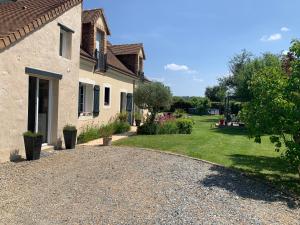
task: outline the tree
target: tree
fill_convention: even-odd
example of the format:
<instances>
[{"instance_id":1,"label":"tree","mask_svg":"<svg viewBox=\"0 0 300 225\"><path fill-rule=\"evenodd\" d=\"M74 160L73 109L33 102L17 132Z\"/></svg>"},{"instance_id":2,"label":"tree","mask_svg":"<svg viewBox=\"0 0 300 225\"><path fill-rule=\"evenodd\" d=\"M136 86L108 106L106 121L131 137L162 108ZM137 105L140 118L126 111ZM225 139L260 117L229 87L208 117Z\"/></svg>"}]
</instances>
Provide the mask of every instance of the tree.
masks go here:
<instances>
[{"instance_id":1,"label":"tree","mask_svg":"<svg viewBox=\"0 0 300 225\"><path fill-rule=\"evenodd\" d=\"M143 84L138 87L134 92L134 101L136 105L142 109L148 109L151 113L150 122L153 122L158 112L169 109L172 101L172 94L170 90L170 88L159 82L150 82L152 83Z\"/></svg>"},{"instance_id":2,"label":"tree","mask_svg":"<svg viewBox=\"0 0 300 225\"><path fill-rule=\"evenodd\" d=\"M226 92L226 88L225 86L220 84L220 85L215 86L211 87L207 87L205 93L205 95L210 101L215 102L220 102L224 101L225 96Z\"/></svg>"},{"instance_id":3,"label":"tree","mask_svg":"<svg viewBox=\"0 0 300 225\"><path fill-rule=\"evenodd\" d=\"M290 50L291 54L294 56L294 60L290 64L290 68L286 68L287 63L283 62L284 64L273 63L268 66L266 66L255 72L250 82L249 87L253 97L251 101L246 104L242 111L241 116L246 124L251 136L254 137L256 142L261 143L261 136L267 134L271 135L271 140L275 145L277 151L279 151L284 144L286 148L284 155L294 168L298 167L300 173L300 41L294 41ZM285 73L290 70L290 74Z\"/></svg>"}]
</instances>

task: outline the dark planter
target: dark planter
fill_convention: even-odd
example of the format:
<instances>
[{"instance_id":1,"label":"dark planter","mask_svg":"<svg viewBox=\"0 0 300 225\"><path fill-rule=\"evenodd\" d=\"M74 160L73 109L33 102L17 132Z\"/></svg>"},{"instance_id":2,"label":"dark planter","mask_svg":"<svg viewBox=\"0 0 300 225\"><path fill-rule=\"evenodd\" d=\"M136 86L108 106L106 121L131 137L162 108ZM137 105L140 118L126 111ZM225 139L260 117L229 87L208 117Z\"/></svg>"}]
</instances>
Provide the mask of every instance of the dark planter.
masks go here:
<instances>
[{"instance_id":1,"label":"dark planter","mask_svg":"<svg viewBox=\"0 0 300 225\"><path fill-rule=\"evenodd\" d=\"M64 136L65 144L66 149L75 149L76 142L77 138L77 130L64 130L63 132Z\"/></svg>"},{"instance_id":2,"label":"dark planter","mask_svg":"<svg viewBox=\"0 0 300 225\"><path fill-rule=\"evenodd\" d=\"M25 146L26 158L28 161L35 160L36 160L40 159L40 155L42 146L43 138L42 136L30 137L32 136L24 136L24 142Z\"/></svg>"},{"instance_id":3,"label":"dark planter","mask_svg":"<svg viewBox=\"0 0 300 225\"><path fill-rule=\"evenodd\" d=\"M136 126L138 126L138 128L141 124L141 120L135 120Z\"/></svg>"},{"instance_id":4,"label":"dark planter","mask_svg":"<svg viewBox=\"0 0 300 225\"><path fill-rule=\"evenodd\" d=\"M103 140L103 146L111 146L112 142L112 137L104 137Z\"/></svg>"}]
</instances>

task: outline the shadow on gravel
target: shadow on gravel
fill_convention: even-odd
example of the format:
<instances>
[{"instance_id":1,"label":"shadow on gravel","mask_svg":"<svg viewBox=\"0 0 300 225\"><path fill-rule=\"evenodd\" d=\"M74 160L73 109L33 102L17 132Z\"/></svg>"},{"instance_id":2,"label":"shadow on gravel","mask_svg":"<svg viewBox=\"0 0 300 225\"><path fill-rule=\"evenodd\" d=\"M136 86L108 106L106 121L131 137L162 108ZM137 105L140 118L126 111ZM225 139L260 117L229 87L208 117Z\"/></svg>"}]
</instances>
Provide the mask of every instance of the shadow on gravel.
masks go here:
<instances>
[{"instance_id":1,"label":"shadow on gravel","mask_svg":"<svg viewBox=\"0 0 300 225\"><path fill-rule=\"evenodd\" d=\"M296 209L300 208L299 202L292 197L282 193L270 185L264 182L257 179L252 179L248 176L236 171L217 166L213 166L209 169L212 171L212 174L199 181L199 185L210 188L217 187L231 192L235 194L239 197L256 200L268 202L281 202L286 203L288 207L292 209Z\"/></svg>"}]
</instances>

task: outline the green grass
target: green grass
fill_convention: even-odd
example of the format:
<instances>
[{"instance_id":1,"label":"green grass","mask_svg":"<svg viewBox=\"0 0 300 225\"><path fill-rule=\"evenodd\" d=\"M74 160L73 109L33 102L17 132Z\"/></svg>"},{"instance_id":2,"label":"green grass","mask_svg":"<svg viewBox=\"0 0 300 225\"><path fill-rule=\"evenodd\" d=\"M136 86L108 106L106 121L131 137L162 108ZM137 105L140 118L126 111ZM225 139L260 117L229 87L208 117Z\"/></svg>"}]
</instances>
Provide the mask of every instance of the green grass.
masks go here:
<instances>
[{"instance_id":1,"label":"green grass","mask_svg":"<svg viewBox=\"0 0 300 225\"><path fill-rule=\"evenodd\" d=\"M296 171L289 169L288 163L280 157L280 153L275 152L274 147L270 142L268 137L263 137L262 144L258 144L248 138L246 129L240 128L213 128L213 125L219 120L214 116L194 116L195 124L192 135L168 135L146 136L135 136L115 142L114 145L121 146L129 146L156 149L185 155L205 160L223 165L229 167L241 170L251 175L258 176L268 180L282 189L289 190L300 195L300 184L299 177Z\"/></svg>"}]
</instances>

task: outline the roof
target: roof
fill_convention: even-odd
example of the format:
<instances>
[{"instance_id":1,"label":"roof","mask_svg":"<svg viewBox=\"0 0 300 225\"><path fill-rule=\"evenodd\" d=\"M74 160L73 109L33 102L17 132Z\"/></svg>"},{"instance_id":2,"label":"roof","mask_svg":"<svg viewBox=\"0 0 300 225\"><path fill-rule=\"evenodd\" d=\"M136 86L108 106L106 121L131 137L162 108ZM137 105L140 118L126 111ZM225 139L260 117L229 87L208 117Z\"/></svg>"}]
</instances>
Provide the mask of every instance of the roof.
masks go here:
<instances>
[{"instance_id":1,"label":"roof","mask_svg":"<svg viewBox=\"0 0 300 225\"><path fill-rule=\"evenodd\" d=\"M133 72L126 67L114 54L111 49L111 47L108 47L107 50L107 64L126 73L131 75L136 76Z\"/></svg>"},{"instance_id":2,"label":"roof","mask_svg":"<svg viewBox=\"0 0 300 225\"><path fill-rule=\"evenodd\" d=\"M64 13L73 7L81 3L82 0L19 0L15 2L0 3L0 8L0 50L5 48L9 46L13 43L23 38Z\"/></svg>"},{"instance_id":3,"label":"roof","mask_svg":"<svg viewBox=\"0 0 300 225\"><path fill-rule=\"evenodd\" d=\"M80 49L80 56L81 56L90 60L94 62L96 62L96 59L93 57L91 55L81 48Z\"/></svg>"},{"instance_id":4,"label":"roof","mask_svg":"<svg viewBox=\"0 0 300 225\"><path fill-rule=\"evenodd\" d=\"M142 43L137 43L139 44L129 44L117 45L113 45L110 47L112 51L115 55L124 55L139 54L140 50L142 50L144 58L144 59L146 58L143 45Z\"/></svg>"},{"instance_id":5,"label":"roof","mask_svg":"<svg viewBox=\"0 0 300 225\"><path fill-rule=\"evenodd\" d=\"M113 68L114 69L116 69L131 76L136 76L133 72L126 67L118 58L114 55L109 46L108 45L107 52L107 64ZM96 62L96 59L93 57L91 55L81 48L80 53L81 57L86 58L84 59L90 60L94 62Z\"/></svg>"},{"instance_id":6,"label":"roof","mask_svg":"<svg viewBox=\"0 0 300 225\"><path fill-rule=\"evenodd\" d=\"M102 9L92 9L90 10L84 10L82 14L82 22L83 24L90 23L95 24L99 17L102 17L105 25L107 35L110 35L111 33L109 28L107 22L106 18L104 14L104 10Z\"/></svg>"}]
</instances>

